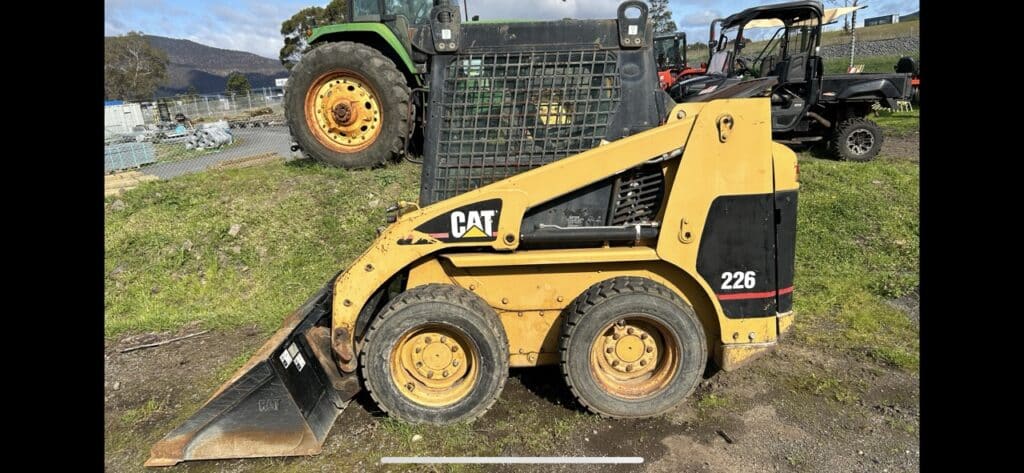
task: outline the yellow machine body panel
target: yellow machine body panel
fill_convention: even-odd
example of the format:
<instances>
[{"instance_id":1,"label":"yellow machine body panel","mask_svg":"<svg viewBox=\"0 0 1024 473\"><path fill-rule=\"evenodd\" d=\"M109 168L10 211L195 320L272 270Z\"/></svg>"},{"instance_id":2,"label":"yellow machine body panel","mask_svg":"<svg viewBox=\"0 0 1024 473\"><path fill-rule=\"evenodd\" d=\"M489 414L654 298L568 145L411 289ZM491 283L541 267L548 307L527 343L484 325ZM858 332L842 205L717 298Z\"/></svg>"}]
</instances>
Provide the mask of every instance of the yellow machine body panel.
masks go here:
<instances>
[{"instance_id":1,"label":"yellow machine body panel","mask_svg":"<svg viewBox=\"0 0 1024 473\"><path fill-rule=\"evenodd\" d=\"M500 313L509 335L514 366L528 366L550 361L558 313L592 283L622 275L641 275L666 284L692 305L716 339L712 345L753 344L768 346L777 339L778 322L768 317L727 318L712 286L721 282L704 279L697 268L703 230L714 200L721 196L770 195L777 191L776 167L796 164L795 155L786 147L772 143L768 98L743 98L677 105L664 125L549 164L420 209L404 213L335 282L333 308L333 347L343 371L355 370L356 324L364 302L396 275L411 268L408 287L436 282L455 284L475 291ZM660 158L666 175L666 193L660 217L661 227L657 241L643 241L633 248L612 247L587 249L519 251L522 218L529 209L633 167ZM469 224L466 209L485 201L500 201L500 211ZM427 224L453 215L449 234L423 230ZM795 190L798 185L793 170L780 181ZM450 252L476 246L480 253ZM527 311L538 314L527 319ZM732 368L727 359L723 367Z\"/></svg>"}]
</instances>

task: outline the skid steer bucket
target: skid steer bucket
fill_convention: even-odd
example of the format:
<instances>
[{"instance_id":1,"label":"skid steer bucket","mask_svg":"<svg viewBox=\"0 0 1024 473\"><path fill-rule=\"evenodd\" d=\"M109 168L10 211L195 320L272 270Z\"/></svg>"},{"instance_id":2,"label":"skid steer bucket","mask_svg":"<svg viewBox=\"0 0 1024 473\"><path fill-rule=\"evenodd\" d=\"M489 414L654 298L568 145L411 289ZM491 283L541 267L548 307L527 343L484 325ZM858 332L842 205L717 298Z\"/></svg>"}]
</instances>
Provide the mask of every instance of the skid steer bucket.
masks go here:
<instances>
[{"instance_id":1,"label":"skid steer bucket","mask_svg":"<svg viewBox=\"0 0 1024 473\"><path fill-rule=\"evenodd\" d=\"M153 446L145 466L169 466L185 460L307 455L319 453L323 442L333 423L359 388L354 374L342 377L331 359L329 330L331 295L333 279L284 321L283 325L195 414Z\"/></svg>"}]
</instances>

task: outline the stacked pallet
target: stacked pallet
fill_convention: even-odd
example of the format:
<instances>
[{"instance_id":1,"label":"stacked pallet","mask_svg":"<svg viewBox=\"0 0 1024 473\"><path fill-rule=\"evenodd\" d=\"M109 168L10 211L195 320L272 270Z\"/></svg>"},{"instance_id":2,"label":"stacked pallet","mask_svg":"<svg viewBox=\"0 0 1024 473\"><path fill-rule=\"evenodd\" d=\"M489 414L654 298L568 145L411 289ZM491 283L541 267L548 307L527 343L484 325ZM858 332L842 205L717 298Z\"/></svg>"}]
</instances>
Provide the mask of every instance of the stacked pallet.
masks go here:
<instances>
[{"instance_id":1,"label":"stacked pallet","mask_svg":"<svg viewBox=\"0 0 1024 473\"><path fill-rule=\"evenodd\" d=\"M146 142L132 142L105 146L104 152L105 170L106 173L129 169L138 168L144 164L152 163L156 161L155 150L152 143Z\"/></svg>"},{"instance_id":2,"label":"stacked pallet","mask_svg":"<svg viewBox=\"0 0 1024 473\"><path fill-rule=\"evenodd\" d=\"M133 189L143 182L158 180L156 176L144 174L138 171L131 171L105 175L105 185L104 196L118 195L128 190Z\"/></svg>"}]
</instances>

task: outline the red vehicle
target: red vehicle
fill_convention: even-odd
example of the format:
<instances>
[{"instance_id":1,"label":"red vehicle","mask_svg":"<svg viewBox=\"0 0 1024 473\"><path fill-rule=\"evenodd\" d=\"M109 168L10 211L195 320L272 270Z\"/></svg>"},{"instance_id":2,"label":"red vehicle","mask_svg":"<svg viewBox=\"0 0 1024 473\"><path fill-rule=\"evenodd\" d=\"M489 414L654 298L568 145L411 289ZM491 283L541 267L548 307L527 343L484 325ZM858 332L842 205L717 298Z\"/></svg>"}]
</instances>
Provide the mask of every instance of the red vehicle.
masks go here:
<instances>
[{"instance_id":1,"label":"red vehicle","mask_svg":"<svg viewBox=\"0 0 1024 473\"><path fill-rule=\"evenodd\" d=\"M706 63L701 63L699 67L689 67L687 60L687 47L686 36L684 32L675 32L656 36L654 40L654 49L658 66L659 83L662 89L666 89L678 81L691 75L702 74L706 72Z\"/></svg>"}]
</instances>

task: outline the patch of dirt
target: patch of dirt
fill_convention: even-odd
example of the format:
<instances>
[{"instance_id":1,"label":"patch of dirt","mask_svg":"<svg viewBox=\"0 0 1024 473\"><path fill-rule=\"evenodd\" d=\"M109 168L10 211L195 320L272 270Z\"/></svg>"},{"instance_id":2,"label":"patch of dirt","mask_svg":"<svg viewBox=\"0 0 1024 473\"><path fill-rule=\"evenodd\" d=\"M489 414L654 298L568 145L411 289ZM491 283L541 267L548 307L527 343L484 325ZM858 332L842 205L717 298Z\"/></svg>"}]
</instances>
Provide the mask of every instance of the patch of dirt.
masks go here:
<instances>
[{"instance_id":1,"label":"patch of dirt","mask_svg":"<svg viewBox=\"0 0 1024 473\"><path fill-rule=\"evenodd\" d=\"M907 161L915 163L920 163L920 136L918 132L915 132L904 135L886 135L879 155L892 158L899 161Z\"/></svg>"},{"instance_id":2,"label":"patch of dirt","mask_svg":"<svg viewBox=\"0 0 1024 473\"><path fill-rule=\"evenodd\" d=\"M888 303L895 308L905 313L915 327L919 328L920 324L920 300L919 289L915 288L913 291L901 297L889 300Z\"/></svg>"},{"instance_id":3,"label":"patch of dirt","mask_svg":"<svg viewBox=\"0 0 1024 473\"><path fill-rule=\"evenodd\" d=\"M259 347L267 336L252 328L244 328L239 330L211 332L191 338L156 347L121 353L122 349L169 339L201 331L197 326L187 326L176 332L163 332L136 335L105 343L104 420L107 436L117 433L128 445L119 445L108 437L106 445L106 471L141 471L152 442L160 438L173 428L168 422L181 416L182 407L199 406L211 394L216 382L213 378L236 356ZM196 389L208 384L209 389Z\"/></svg>"},{"instance_id":4,"label":"patch of dirt","mask_svg":"<svg viewBox=\"0 0 1024 473\"><path fill-rule=\"evenodd\" d=\"M662 417L637 420L602 419L585 413L568 392L556 367L513 370L500 399L488 413L463 431L461 439L442 438L433 427L402 426L385 418L365 393L356 398L337 420L319 456L307 457L190 462L174 467L177 471L449 471L445 467L379 465L380 456L457 455L464 451L479 455L642 456L642 465L588 465L586 471L632 472L721 471L739 472L790 471L894 472L919 470L919 383L917 375L803 346L793 339L784 341L776 351L737 371L713 373L686 402ZM155 348L120 354L120 349L150 338L165 339L199 330L193 328L174 333L151 334L108 342L106 349L106 471L141 471L151 445L197 409L228 374L224 366L259 347L269 335L250 329L219 331ZM467 471L579 471L581 467L546 465L532 467L487 465ZM413 433L423 433L424 440L412 442ZM700 402L713 394L716 403ZM492 450L480 453L479 445Z\"/></svg>"}]
</instances>

